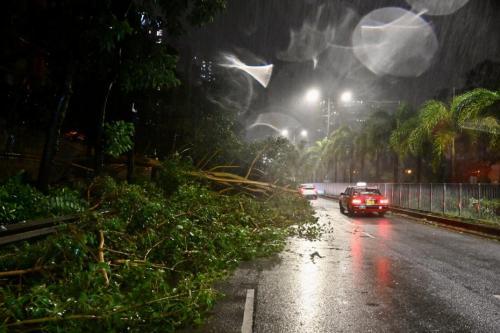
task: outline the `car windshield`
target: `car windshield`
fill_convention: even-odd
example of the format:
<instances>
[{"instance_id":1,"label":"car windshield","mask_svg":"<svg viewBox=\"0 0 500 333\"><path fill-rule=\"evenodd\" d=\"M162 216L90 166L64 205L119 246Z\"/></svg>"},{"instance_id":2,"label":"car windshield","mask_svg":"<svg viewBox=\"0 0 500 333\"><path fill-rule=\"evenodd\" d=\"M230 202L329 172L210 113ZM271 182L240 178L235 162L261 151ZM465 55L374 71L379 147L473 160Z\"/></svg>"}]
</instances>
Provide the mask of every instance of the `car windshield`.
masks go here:
<instances>
[{"instance_id":1,"label":"car windshield","mask_svg":"<svg viewBox=\"0 0 500 333\"><path fill-rule=\"evenodd\" d=\"M379 195L381 194L379 190L375 188L362 188L358 189L355 189L354 194L355 195Z\"/></svg>"}]
</instances>

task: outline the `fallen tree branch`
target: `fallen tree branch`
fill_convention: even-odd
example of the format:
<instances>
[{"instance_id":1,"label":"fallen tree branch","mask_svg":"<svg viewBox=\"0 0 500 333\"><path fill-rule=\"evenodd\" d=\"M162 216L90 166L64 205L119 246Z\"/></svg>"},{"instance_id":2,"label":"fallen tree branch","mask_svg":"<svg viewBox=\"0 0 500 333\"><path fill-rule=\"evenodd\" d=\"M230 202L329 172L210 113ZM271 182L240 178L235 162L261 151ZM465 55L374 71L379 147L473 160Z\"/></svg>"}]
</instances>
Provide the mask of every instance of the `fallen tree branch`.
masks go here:
<instances>
[{"instance_id":1,"label":"fallen tree branch","mask_svg":"<svg viewBox=\"0 0 500 333\"><path fill-rule=\"evenodd\" d=\"M231 190L238 190L242 192L253 196L257 194L268 198L277 192L282 192L297 193L297 191L289 188L266 182L248 179L240 175L227 172L218 171L206 171L200 170L198 171L191 171L186 173L189 175L198 178L207 180L225 188L219 190L219 193L224 193ZM214 170L214 168L210 169Z\"/></svg>"},{"instance_id":2,"label":"fallen tree branch","mask_svg":"<svg viewBox=\"0 0 500 333\"><path fill-rule=\"evenodd\" d=\"M251 164L249 168L245 177L245 179L249 179L248 178L251 173L254 166L257 161L267 148L267 146L266 146L259 152L257 154Z\"/></svg>"},{"instance_id":3,"label":"fallen tree branch","mask_svg":"<svg viewBox=\"0 0 500 333\"><path fill-rule=\"evenodd\" d=\"M146 261L147 259L147 257L152 250L161 244L166 240L170 238L170 235L164 238L163 238L152 246L152 247L147 250L144 256L144 259L142 260Z\"/></svg>"},{"instance_id":4,"label":"fallen tree branch","mask_svg":"<svg viewBox=\"0 0 500 333\"><path fill-rule=\"evenodd\" d=\"M161 269L174 270L164 265L159 264L151 263L145 260L138 260L122 259L113 260L114 265L115 264L128 264L132 266L138 266L145 265Z\"/></svg>"},{"instance_id":5,"label":"fallen tree branch","mask_svg":"<svg viewBox=\"0 0 500 333\"><path fill-rule=\"evenodd\" d=\"M18 270L8 271L0 272L0 277L4 277L17 276L23 275L36 272L42 271L45 268L43 267L35 267L30 269Z\"/></svg>"},{"instance_id":6,"label":"fallen tree branch","mask_svg":"<svg viewBox=\"0 0 500 333\"><path fill-rule=\"evenodd\" d=\"M100 263L104 263L104 232L101 230L99 230L99 261ZM100 268L101 271L105 280L105 285L108 286L109 286L109 278L105 268Z\"/></svg>"},{"instance_id":7,"label":"fallen tree branch","mask_svg":"<svg viewBox=\"0 0 500 333\"><path fill-rule=\"evenodd\" d=\"M226 165L222 165L220 166L216 166L208 170L211 172L212 172L219 169L225 169L234 168L232 169L236 168L236 169L240 168L240 166Z\"/></svg>"},{"instance_id":8,"label":"fallen tree branch","mask_svg":"<svg viewBox=\"0 0 500 333\"><path fill-rule=\"evenodd\" d=\"M215 156L219 154L220 150L218 148L204 163L200 168L201 169L205 168L205 167ZM200 163L201 165L201 160Z\"/></svg>"},{"instance_id":9,"label":"fallen tree branch","mask_svg":"<svg viewBox=\"0 0 500 333\"><path fill-rule=\"evenodd\" d=\"M27 325L40 324L48 322L50 322L68 320L87 320L91 319L93 320L98 319L102 319L102 317L101 316L91 315L85 315L81 314L79 315L75 315L47 317L38 318L34 319L30 319L19 321L12 323L8 323L7 322L6 327L13 327Z\"/></svg>"}]
</instances>

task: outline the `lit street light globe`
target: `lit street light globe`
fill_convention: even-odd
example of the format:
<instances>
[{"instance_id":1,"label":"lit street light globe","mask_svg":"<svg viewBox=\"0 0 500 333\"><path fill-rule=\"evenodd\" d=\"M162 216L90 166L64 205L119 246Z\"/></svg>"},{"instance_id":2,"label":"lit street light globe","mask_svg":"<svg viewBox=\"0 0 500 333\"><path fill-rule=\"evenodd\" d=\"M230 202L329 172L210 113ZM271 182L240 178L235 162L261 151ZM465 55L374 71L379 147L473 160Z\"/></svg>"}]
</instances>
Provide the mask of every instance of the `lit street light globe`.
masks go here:
<instances>
[{"instance_id":1,"label":"lit street light globe","mask_svg":"<svg viewBox=\"0 0 500 333\"><path fill-rule=\"evenodd\" d=\"M308 134L307 130L303 129L300 133L301 137L305 138L309 135Z\"/></svg>"},{"instance_id":2,"label":"lit street light globe","mask_svg":"<svg viewBox=\"0 0 500 333\"><path fill-rule=\"evenodd\" d=\"M281 132L281 135L285 137L288 137L289 131L287 129L283 129Z\"/></svg>"},{"instance_id":3,"label":"lit street light globe","mask_svg":"<svg viewBox=\"0 0 500 333\"><path fill-rule=\"evenodd\" d=\"M352 101L353 96L351 91L346 91L341 94L340 99L343 103L348 103Z\"/></svg>"},{"instance_id":4,"label":"lit street light globe","mask_svg":"<svg viewBox=\"0 0 500 333\"><path fill-rule=\"evenodd\" d=\"M320 91L317 89L313 88L313 89L308 90L305 96L305 100L309 103L314 103L320 100Z\"/></svg>"}]
</instances>

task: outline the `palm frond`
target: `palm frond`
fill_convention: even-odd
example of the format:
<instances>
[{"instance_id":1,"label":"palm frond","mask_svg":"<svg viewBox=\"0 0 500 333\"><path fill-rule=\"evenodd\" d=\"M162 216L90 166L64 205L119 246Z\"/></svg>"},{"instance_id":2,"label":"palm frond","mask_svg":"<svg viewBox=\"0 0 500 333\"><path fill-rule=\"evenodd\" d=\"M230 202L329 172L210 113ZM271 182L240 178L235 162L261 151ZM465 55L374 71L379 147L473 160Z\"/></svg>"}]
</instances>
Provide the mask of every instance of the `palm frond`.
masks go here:
<instances>
[{"instance_id":1,"label":"palm frond","mask_svg":"<svg viewBox=\"0 0 500 333\"><path fill-rule=\"evenodd\" d=\"M420 124L419 126L429 134L436 128L440 125L448 125L451 121L451 115L448 108L443 102L435 100L430 100L424 104L420 110L419 117Z\"/></svg>"},{"instance_id":2,"label":"palm frond","mask_svg":"<svg viewBox=\"0 0 500 333\"><path fill-rule=\"evenodd\" d=\"M459 126L463 126L467 122L482 116L487 116L488 109L493 105L500 102L500 93L482 88L478 88L460 95L453 99L451 107L451 111Z\"/></svg>"},{"instance_id":3,"label":"palm frond","mask_svg":"<svg viewBox=\"0 0 500 333\"><path fill-rule=\"evenodd\" d=\"M408 145L411 152L416 156L420 154L421 154L424 149L424 145L425 145L430 141L430 137L425 130L421 127L417 126L412 131L409 136L408 141Z\"/></svg>"}]
</instances>

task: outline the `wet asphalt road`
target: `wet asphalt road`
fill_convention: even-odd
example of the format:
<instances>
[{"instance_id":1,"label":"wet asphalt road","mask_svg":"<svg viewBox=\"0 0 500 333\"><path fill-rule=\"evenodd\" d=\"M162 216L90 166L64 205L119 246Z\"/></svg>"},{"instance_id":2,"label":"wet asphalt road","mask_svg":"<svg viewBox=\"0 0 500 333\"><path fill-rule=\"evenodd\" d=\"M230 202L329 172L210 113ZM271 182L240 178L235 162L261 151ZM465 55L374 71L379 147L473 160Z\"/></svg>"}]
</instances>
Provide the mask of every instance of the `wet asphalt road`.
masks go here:
<instances>
[{"instance_id":1,"label":"wet asphalt road","mask_svg":"<svg viewBox=\"0 0 500 333\"><path fill-rule=\"evenodd\" d=\"M253 332L257 333L272 332L470 332L500 332L500 246L499 242L427 225L396 215L383 217L348 217L339 213L337 202L320 199L312 203L327 232L319 242L292 238L285 251L273 258L244 263L220 288L227 296L216 305L213 316L199 332L240 332L246 289L251 288L256 290Z\"/></svg>"}]
</instances>

